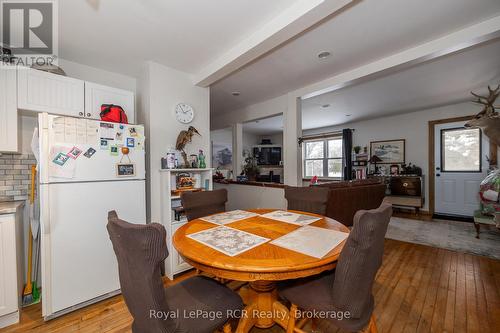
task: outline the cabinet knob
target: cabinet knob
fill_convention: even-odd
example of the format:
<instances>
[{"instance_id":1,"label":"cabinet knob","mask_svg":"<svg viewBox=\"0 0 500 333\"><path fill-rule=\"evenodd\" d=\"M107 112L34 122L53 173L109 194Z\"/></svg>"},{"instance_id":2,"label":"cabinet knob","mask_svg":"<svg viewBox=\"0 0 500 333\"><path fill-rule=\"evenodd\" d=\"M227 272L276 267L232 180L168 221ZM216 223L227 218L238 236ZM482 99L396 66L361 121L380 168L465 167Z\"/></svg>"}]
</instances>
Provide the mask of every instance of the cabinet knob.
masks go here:
<instances>
[{"instance_id":1,"label":"cabinet knob","mask_svg":"<svg viewBox=\"0 0 500 333\"><path fill-rule=\"evenodd\" d=\"M407 187L408 186L408 182L407 184L406 182L402 184L404 186L402 187Z\"/></svg>"},{"instance_id":2,"label":"cabinet knob","mask_svg":"<svg viewBox=\"0 0 500 333\"><path fill-rule=\"evenodd\" d=\"M79 112L79 115L82 116L85 114L83 112Z\"/></svg>"},{"instance_id":3,"label":"cabinet knob","mask_svg":"<svg viewBox=\"0 0 500 333\"><path fill-rule=\"evenodd\" d=\"M90 117L91 115L91 113L87 113L87 117Z\"/></svg>"}]
</instances>

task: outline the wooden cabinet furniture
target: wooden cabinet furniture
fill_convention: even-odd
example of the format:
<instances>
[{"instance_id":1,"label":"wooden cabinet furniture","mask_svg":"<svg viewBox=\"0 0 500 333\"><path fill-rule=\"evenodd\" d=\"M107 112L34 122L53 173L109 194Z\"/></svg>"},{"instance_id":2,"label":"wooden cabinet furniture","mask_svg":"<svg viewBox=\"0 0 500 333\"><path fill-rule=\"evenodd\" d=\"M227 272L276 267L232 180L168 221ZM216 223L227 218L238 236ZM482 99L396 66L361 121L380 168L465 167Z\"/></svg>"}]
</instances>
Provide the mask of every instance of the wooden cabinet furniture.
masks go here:
<instances>
[{"instance_id":1,"label":"wooden cabinet furniture","mask_svg":"<svg viewBox=\"0 0 500 333\"><path fill-rule=\"evenodd\" d=\"M18 128L19 128L17 112L17 77L16 68L13 66L8 66L4 64L0 68L0 152L18 152L19 148L19 133Z\"/></svg>"},{"instance_id":2,"label":"wooden cabinet furniture","mask_svg":"<svg viewBox=\"0 0 500 333\"><path fill-rule=\"evenodd\" d=\"M279 247L269 243L265 243L234 257L228 256L187 237L189 234L215 227L214 224L197 219L178 228L173 237L173 243L178 252L182 255L189 264L205 272L213 274L219 278L250 282L250 287L244 287L239 291L246 305L245 312L248 315L241 319L236 332L249 332L252 327L269 328L276 323L286 329L288 322L288 309L277 299L276 282L286 280L312 276L334 268L339 255L343 247L344 242L333 249L325 256L320 259ZM290 224L257 216L231 223L229 227L271 239L276 239L297 229L298 225ZM340 223L325 216L310 225L322 228L336 230L349 233L349 229ZM272 209L252 210L260 215L273 211ZM298 212L298 213L322 217L315 214ZM265 313L265 316L258 316Z\"/></svg>"},{"instance_id":3,"label":"wooden cabinet furniture","mask_svg":"<svg viewBox=\"0 0 500 333\"><path fill-rule=\"evenodd\" d=\"M126 113L130 124L135 124L135 100L134 93L129 91L105 86L89 82L85 82L85 117L93 119L100 119L100 110L102 104L113 104L121 106Z\"/></svg>"},{"instance_id":4,"label":"wooden cabinet furniture","mask_svg":"<svg viewBox=\"0 0 500 333\"><path fill-rule=\"evenodd\" d=\"M29 68L22 67L18 67L18 109L39 112L47 112L53 114L58 114L77 117L83 117L85 112L84 103L84 81Z\"/></svg>"},{"instance_id":5,"label":"wooden cabinet furniture","mask_svg":"<svg viewBox=\"0 0 500 333\"><path fill-rule=\"evenodd\" d=\"M22 220L23 206L23 202L4 202L0 204L0 261L1 265L0 274L0 328L2 328L19 322L19 310L21 306L21 297L23 289L23 272L24 262L23 239L22 235L23 231Z\"/></svg>"},{"instance_id":6,"label":"wooden cabinet furniture","mask_svg":"<svg viewBox=\"0 0 500 333\"><path fill-rule=\"evenodd\" d=\"M400 175L394 175L392 176L373 176L376 177L381 177L384 179L387 186L387 195L385 200L396 206L399 206L413 208L417 213L424 204L424 197L425 193L424 188L424 176Z\"/></svg>"},{"instance_id":7,"label":"wooden cabinet furniture","mask_svg":"<svg viewBox=\"0 0 500 333\"><path fill-rule=\"evenodd\" d=\"M161 211L161 224L166 228L167 234L167 240L168 250L170 254L165 262L165 275L172 281L175 275L192 268L192 266L182 258L172 244L172 235L181 227L188 223L185 217L180 219L180 221L175 220L175 215L173 207L180 206L180 196L172 194L172 190L176 190L176 177L182 173L189 173L196 181L195 187L209 190L213 189L212 177L213 169L208 168L204 169L164 169L160 170L161 175L160 180L161 193L160 197Z\"/></svg>"}]
</instances>

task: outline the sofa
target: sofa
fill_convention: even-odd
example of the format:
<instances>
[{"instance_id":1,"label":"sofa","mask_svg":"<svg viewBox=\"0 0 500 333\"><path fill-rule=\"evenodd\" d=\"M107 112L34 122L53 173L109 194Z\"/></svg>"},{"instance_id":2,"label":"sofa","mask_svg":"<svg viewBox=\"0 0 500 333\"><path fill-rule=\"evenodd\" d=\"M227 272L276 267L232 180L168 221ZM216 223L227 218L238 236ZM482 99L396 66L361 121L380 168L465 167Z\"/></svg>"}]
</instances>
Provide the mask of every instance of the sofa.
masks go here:
<instances>
[{"instance_id":1,"label":"sofa","mask_svg":"<svg viewBox=\"0 0 500 333\"><path fill-rule=\"evenodd\" d=\"M330 188L328 202L326 212L326 216L336 220L347 226L353 226L353 217L358 210L366 209L374 209L380 206L385 197L386 185L381 181L377 179L367 179L361 180L321 183L313 186L326 187Z\"/></svg>"}]
</instances>

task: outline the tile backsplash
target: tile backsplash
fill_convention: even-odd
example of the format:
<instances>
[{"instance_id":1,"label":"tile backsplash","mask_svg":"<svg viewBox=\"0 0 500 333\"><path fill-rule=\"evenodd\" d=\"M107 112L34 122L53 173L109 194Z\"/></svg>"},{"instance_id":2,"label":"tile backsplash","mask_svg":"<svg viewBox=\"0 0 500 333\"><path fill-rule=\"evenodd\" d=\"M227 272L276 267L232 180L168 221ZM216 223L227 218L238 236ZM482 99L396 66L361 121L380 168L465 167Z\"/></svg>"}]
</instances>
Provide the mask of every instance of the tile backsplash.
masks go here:
<instances>
[{"instance_id":1,"label":"tile backsplash","mask_svg":"<svg viewBox=\"0 0 500 333\"><path fill-rule=\"evenodd\" d=\"M36 164L36 160L33 154L0 154L0 201L8 201L25 200L28 198L29 194L31 178L31 165Z\"/></svg>"}]
</instances>

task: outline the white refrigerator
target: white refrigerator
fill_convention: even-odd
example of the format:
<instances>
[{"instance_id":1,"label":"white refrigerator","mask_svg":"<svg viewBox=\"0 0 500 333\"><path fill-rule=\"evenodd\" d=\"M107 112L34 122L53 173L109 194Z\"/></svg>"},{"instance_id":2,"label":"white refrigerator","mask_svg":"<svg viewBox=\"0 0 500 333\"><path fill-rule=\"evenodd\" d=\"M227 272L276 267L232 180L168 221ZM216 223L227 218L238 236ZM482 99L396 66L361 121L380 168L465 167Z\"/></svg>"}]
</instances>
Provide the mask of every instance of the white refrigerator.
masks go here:
<instances>
[{"instance_id":1,"label":"white refrigerator","mask_svg":"<svg viewBox=\"0 0 500 333\"><path fill-rule=\"evenodd\" d=\"M50 319L114 295L120 292L117 262L106 227L108 210L116 210L120 218L132 223L142 224L146 223L144 127L137 125L126 125L102 122L94 120L50 115L45 113L39 115L39 155L41 242L42 302L42 314L46 320Z\"/></svg>"}]
</instances>

